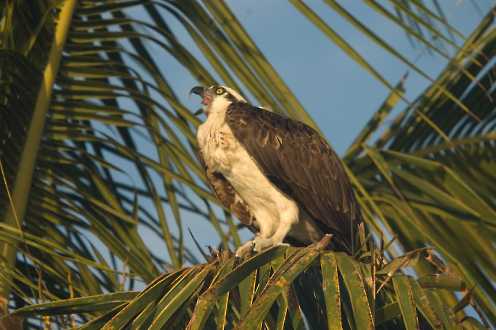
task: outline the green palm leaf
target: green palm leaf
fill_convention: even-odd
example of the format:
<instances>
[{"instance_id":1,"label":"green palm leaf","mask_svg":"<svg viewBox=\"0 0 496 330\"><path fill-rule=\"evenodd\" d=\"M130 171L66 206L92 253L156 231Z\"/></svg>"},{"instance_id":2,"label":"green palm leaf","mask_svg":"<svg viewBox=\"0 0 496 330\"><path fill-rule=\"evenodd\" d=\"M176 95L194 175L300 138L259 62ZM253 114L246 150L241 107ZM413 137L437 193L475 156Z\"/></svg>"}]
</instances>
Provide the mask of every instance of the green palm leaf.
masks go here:
<instances>
[{"instance_id":1,"label":"green palm leaf","mask_svg":"<svg viewBox=\"0 0 496 330\"><path fill-rule=\"evenodd\" d=\"M391 269L390 264L378 263L373 265L378 269L373 276L371 272L372 264L358 262L348 255L321 250L330 242L328 237L322 241L306 248L275 248L254 256L242 262L226 254L217 255L211 262L160 276L140 293L116 293L57 301L18 309L15 313L22 316L42 314L52 316L71 313L85 314L102 315L107 321L98 322L98 327L120 329L130 324L139 324L145 328L180 328L197 329L220 327L247 329L264 325L288 330L295 314L304 309L300 298L290 304L292 286L302 277L317 276L325 281L315 281L315 288L320 294L314 297L313 306L327 306L327 313L323 314L331 328L342 329L341 322L348 324L354 329L373 328L373 324L403 326L409 329L418 327L419 321L428 323L435 327L442 324L448 328L455 326L456 321L451 310L440 305L438 289L425 289L413 278L400 274L403 267L397 268L389 282L387 269ZM242 292L247 287L239 285L242 279L253 274L256 279L255 286L262 285L263 289L257 294L249 311L246 315L239 314L239 306L248 295ZM173 312L184 308L190 312L192 317L171 318ZM261 282L260 265L268 265L267 281ZM220 317L211 312L223 303L227 312ZM333 286L326 285L327 276L332 268L334 273ZM373 294L376 298L374 307L368 295ZM105 313L114 306L109 320ZM374 287L369 286L373 281L380 285ZM308 318L307 322L313 325L315 321ZM344 312L336 314L332 311L336 309ZM97 328L89 322L86 327ZM381 260L374 257L374 262Z\"/></svg>"}]
</instances>

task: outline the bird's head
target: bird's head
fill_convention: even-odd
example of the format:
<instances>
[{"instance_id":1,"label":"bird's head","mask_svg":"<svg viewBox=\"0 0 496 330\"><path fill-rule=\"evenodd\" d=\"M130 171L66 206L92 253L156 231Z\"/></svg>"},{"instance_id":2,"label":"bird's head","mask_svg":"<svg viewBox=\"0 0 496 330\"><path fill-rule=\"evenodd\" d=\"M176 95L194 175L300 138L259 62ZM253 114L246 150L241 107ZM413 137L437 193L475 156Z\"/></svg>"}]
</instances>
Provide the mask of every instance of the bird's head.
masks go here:
<instances>
[{"instance_id":1,"label":"bird's head","mask_svg":"<svg viewBox=\"0 0 496 330\"><path fill-rule=\"evenodd\" d=\"M224 111L231 104L237 102L246 102L246 100L236 91L228 87L219 85L213 85L209 87L196 86L192 88L190 92L191 93L198 95L202 98L202 103L203 107L196 114L203 112L208 116L209 114L220 111Z\"/></svg>"}]
</instances>

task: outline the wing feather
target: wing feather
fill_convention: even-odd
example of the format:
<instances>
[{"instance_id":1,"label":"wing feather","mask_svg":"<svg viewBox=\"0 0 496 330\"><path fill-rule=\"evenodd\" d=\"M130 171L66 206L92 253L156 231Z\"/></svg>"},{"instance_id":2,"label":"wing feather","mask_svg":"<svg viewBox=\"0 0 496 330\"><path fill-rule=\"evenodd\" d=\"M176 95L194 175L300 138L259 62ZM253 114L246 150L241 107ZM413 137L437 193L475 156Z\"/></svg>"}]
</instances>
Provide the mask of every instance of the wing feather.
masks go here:
<instances>
[{"instance_id":1,"label":"wing feather","mask_svg":"<svg viewBox=\"0 0 496 330\"><path fill-rule=\"evenodd\" d=\"M323 138L312 128L302 123L262 109L241 102L231 104L226 113L226 121L235 136L262 170L280 190L286 193L298 203L327 232L333 233L348 250L352 248L354 235L356 227L361 220L360 209L353 193L351 185L339 158Z\"/></svg>"}]
</instances>

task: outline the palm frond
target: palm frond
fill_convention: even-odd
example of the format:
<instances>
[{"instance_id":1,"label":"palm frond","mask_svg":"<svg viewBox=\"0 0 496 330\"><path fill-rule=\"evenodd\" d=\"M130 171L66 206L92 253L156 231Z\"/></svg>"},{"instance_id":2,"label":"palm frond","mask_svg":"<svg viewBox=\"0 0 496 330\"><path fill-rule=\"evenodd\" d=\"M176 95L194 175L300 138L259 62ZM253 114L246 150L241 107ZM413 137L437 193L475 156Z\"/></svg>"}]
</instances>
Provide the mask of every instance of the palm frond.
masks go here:
<instances>
[{"instance_id":1,"label":"palm frond","mask_svg":"<svg viewBox=\"0 0 496 330\"><path fill-rule=\"evenodd\" d=\"M359 186L361 200L372 228L386 228L387 234L397 236L397 241L404 251L433 245L448 264L450 269L463 277L483 311L494 322L496 296L493 283L496 278L495 267L488 261L495 256L495 214L494 193L489 183L494 181L494 115L495 111L494 66L495 44L494 15L493 11L485 19L432 85L416 100L410 104L386 125L382 125L380 134L376 134L385 118L383 107L379 110L360 136L377 136L374 140L359 139L350 149L346 158L350 170L356 177L355 184ZM458 104L441 92L439 86L447 90L470 109L470 113L463 111ZM478 79L472 81L463 71L469 72ZM470 242L468 246L459 243Z\"/></svg>"},{"instance_id":2,"label":"palm frond","mask_svg":"<svg viewBox=\"0 0 496 330\"><path fill-rule=\"evenodd\" d=\"M198 329L209 328L258 329L262 326L277 329L303 329L306 322L311 329L321 329L329 325L329 329L342 329L347 328L368 329L390 327L412 329L429 327L434 328L451 328L465 325L471 319L456 317L452 306L443 305L439 294L440 282L426 284L404 274L404 270L410 264L427 257L429 253L424 249L416 250L386 264L381 251L377 250L364 261L360 262L347 255L323 250L331 238L327 237L320 242L305 248L293 248L277 247L243 260L234 258L228 252L214 255L209 263L195 266L159 276L141 292L114 293L69 299L29 306L17 310L14 315L48 315L55 318L74 313L88 317L89 321L80 328L87 329L137 327L151 329L173 328ZM253 283L248 286L243 284L247 279ZM302 293L312 287L315 291ZM243 305L251 308L243 310Z\"/></svg>"}]
</instances>

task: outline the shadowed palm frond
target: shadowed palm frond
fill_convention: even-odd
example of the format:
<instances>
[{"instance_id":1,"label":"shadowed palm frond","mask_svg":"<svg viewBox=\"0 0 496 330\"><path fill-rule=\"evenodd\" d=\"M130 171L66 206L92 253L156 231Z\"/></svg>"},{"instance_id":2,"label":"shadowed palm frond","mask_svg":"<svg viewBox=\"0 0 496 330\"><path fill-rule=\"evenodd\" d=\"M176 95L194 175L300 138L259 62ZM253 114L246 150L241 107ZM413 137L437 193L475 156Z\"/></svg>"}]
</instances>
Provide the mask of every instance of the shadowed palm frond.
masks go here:
<instances>
[{"instance_id":1,"label":"shadowed palm frond","mask_svg":"<svg viewBox=\"0 0 496 330\"><path fill-rule=\"evenodd\" d=\"M56 318L73 313L86 315L90 321L82 325L82 329L119 328L129 327L143 329L258 329L262 326L272 329L336 329L351 328L362 329L403 328L407 329L450 328L465 326L475 320L468 318L456 318L453 307L442 304L441 288L456 291L462 290L463 284L455 278L450 281L451 286L446 285L447 280L430 281L426 279L419 281L403 273L403 269L429 256L430 252L425 249L420 249L386 263L380 250L376 250L360 262L343 253L336 253L322 250L330 240L328 236L320 242L305 248L293 248L277 247L243 260L234 258L228 253L221 253L213 257L209 263L195 266L159 276L141 292L121 292L70 299L25 307L16 311L15 315L25 316L42 314Z\"/></svg>"}]
</instances>

